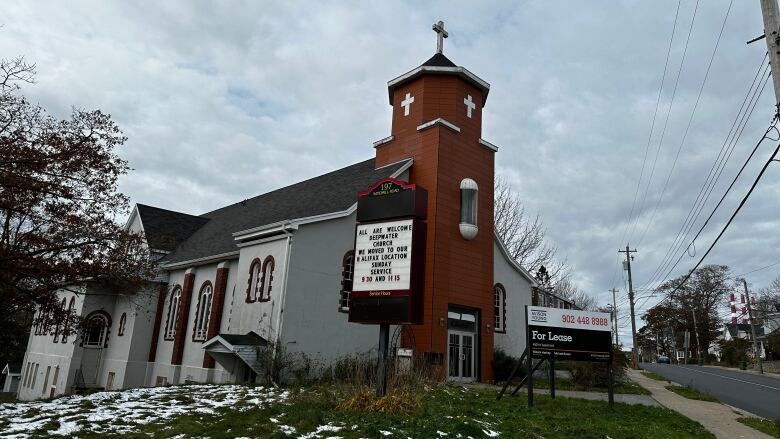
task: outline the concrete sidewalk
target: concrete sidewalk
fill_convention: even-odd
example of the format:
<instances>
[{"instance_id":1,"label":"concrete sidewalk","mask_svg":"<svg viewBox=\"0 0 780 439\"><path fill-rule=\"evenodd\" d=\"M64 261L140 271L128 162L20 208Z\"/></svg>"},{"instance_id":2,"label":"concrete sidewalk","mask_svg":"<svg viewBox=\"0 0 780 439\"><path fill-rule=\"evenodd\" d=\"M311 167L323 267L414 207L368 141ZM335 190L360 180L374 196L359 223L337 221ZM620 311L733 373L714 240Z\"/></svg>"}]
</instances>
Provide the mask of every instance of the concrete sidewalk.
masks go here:
<instances>
[{"instance_id":1,"label":"concrete sidewalk","mask_svg":"<svg viewBox=\"0 0 780 439\"><path fill-rule=\"evenodd\" d=\"M628 376L634 381L649 390L656 401L665 407L675 411L701 424L718 438L742 438L773 439L772 437L738 422L737 418L751 415L747 413L737 413L737 409L719 403L694 400L688 399L666 389L667 381L658 381L645 377L639 371L628 369Z\"/></svg>"},{"instance_id":2,"label":"concrete sidewalk","mask_svg":"<svg viewBox=\"0 0 780 439\"><path fill-rule=\"evenodd\" d=\"M616 394L614 396L614 402L635 405L643 405L657 407L662 406L654 399L648 395L626 394ZM580 399L608 401L608 393L581 391L562 390L556 389L556 397L578 398ZM481 383L463 383L465 387L495 390L497 394L502 387L496 385ZM534 395L540 394L549 395L549 389L534 388ZM524 386L516 396L525 399L527 396L527 387ZM510 386L507 390L503 397L510 398L510 393L514 390L514 386Z\"/></svg>"}]
</instances>

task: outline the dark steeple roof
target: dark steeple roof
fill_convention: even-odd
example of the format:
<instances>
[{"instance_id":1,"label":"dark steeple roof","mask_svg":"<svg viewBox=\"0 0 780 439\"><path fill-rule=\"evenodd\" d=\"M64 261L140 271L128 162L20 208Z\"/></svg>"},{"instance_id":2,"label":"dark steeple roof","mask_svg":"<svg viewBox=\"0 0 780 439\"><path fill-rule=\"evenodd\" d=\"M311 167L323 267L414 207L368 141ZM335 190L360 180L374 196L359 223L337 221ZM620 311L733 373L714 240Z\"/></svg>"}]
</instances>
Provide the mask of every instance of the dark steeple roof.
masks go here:
<instances>
[{"instance_id":1,"label":"dark steeple roof","mask_svg":"<svg viewBox=\"0 0 780 439\"><path fill-rule=\"evenodd\" d=\"M171 251L178 245L189 237L209 220L205 218L141 204L137 204L137 210L142 222L147 243L151 249L167 251Z\"/></svg>"},{"instance_id":2,"label":"dark steeple roof","mask_svg":"<svg viewBox=\"0 0 780 439\"><path fill-rule=\"evenodd\" d=\"M423 66L442 67L457 67L457 65L450 60L444 55L441 53L437 53L421 65Z\"/></svg>"}]
</instances>

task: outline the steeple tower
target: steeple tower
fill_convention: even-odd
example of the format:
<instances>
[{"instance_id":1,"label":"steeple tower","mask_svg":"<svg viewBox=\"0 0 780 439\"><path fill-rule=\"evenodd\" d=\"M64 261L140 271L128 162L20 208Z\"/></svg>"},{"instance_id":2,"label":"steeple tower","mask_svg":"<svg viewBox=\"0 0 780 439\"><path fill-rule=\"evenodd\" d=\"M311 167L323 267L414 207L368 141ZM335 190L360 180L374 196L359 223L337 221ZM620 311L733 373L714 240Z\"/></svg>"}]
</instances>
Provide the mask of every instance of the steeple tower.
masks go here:
<instances>
[{"instance_id":1,"label":"steeple tower","mask_svg":"<svg viewBox=\"0 0 780 439\"><path fill-rule=\"evenodd\" d=\"M437 33L437 52L421 65L388 82L389 103L393 106L391 135L375 143L377 168L409 157L413 159L409 180L428 190L428 214L427 227L424 324L413 326L414 337L406 341L409 345L434 363L440 362L444 373L451 376L448 364L451 328L459 323L450 318L457 314L477 321L468 323L474 332L475 361L471 377L484 381L492 378L493 330L494 315L493 292L493 195L495 146L481 139L483 109L490 88L489 84L465 68L454 63L443 54L443 40L449 36L440 20L431 27ZM463 197L465 193L476 211L464 221ZM465 366L458 366L458 373L463 374Z\"/></svg>"}]
</instances>

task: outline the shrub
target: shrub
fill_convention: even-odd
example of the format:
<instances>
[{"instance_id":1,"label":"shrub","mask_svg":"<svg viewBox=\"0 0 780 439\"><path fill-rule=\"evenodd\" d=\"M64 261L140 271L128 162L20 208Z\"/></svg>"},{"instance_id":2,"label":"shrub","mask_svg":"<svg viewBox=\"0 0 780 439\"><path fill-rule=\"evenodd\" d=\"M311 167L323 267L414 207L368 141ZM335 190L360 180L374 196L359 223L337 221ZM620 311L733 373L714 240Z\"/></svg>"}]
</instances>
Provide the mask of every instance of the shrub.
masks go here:
<instances>
[{"instance_id":1,"label":"shrub","mask_svg":"<svg viewBox=\"0 0 780 439\"><path fill-rule=\"evenodd\" d=\"M496 349L494 352L494 356L491 363L493 371L494 382L506 381L519 360L507 354L501 349Z\"/></svg>"},{"instance_id":2,"label":"shrub","mask_svg":"<svg viewBox=\"0 0 780 439\"><path fill-rule=\"evenodd\" d=\"M587 362L571 362L571 369L572 381L577 385L588 387L608 387L608 371L605 363ZM613 367L614 381L622 381L625 376L625 370L628 364L628 355L619 349L613 348Z\"/></svg>"},{"instance_id":3,"label":"shrub","mask_svg":"<svg viewBox=\"0 0 780 439\"><path fill-rule=\"evenodd\" d=\"M747 352L751 346L750 341L743 339L736 338L729 341L720 341L721 355L721 361L730 366L735 366L742 361L747 361Z\"/></svg>"},{"instance_id":4,"label":"shrub","mask_svg":"<svg viewBox=\"0 0 780 439\"><path fill-rule=\"evenodd\" d=\"M337 406L338 410L362 412L378 412L392 415L417 413L421 407L421 392L407 389L394 389L387 395L383 397L377 398L367 390L361 389L354 392L352 396L347 398Z\"/></svg>"}]
</instances>

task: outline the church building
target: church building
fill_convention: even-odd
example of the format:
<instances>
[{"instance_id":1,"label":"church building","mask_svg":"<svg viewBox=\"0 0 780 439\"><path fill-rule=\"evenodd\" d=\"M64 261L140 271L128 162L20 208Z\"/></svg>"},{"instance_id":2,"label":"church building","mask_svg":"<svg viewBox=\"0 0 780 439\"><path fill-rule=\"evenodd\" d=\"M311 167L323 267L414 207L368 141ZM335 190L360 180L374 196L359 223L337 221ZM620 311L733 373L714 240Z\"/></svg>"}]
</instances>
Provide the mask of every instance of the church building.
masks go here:
<instances>
[{"instance_id":1,"label":"church building","mask_svg":"<svg viewBox=\"0 0 780 439\"><path fill-rule=\"evenodd\" d=\"M491 359L498 348L517 358L525 348L524 305L571 307L570 303L540 288L535 279L513 259L493 231L493 198L496 146L482 138L482 118L491 85L445 56L441 47L447 35L441 22L433 25L438 37L438 50L427 62L387 82L388 102L393 108L390 135L373 143L374 155L370 159L196 216L137 203L126 226L145 235L150 253L160 264L160 274L151 287L130 296L88 283L58 292L61 307L85 318L85 328L75 337L58 328L46 327L36 318L22 367L18 398L25 400L58 395L90 387L114 389L195 382L226 383L253 381L262 377L262 350L283 348L326 365L352 354L368 354L377 349L378 325L351 323L348 318L353 279L357 196L383 179L417 186L427 191L422 288L422 323L392 326L391 354L401 350L439 369L442 378L454 381L491 381Z\"/></svg>"}]
</instances>

